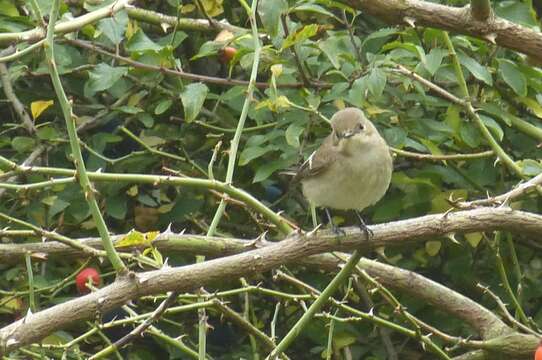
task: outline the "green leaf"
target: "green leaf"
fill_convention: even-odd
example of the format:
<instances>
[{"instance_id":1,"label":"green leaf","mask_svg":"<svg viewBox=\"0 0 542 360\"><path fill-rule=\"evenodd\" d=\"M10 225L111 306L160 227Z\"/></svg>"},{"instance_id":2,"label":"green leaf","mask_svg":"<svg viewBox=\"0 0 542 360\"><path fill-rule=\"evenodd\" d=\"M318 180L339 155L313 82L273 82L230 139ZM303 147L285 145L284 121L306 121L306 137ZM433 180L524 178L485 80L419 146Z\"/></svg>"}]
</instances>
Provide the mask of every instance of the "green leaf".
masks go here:
<instances>
[{"instance_id":1,"label":"green leaf","mask_svg":"<svg viewBox=\"0 0 542 360\"><path fill-rule=\"evenodd\" d=\"M253 182L255 183L260 182L268 178L272 174L276 171L280 169L284 169L293 164L297 160L293 159L280 159L274 161L268 162L258 168L254 176Z\"/></svg>"},{"instance_id":2,"label":"green leaf","mask_svg":"<svg viewBox=\"0 0 542 360\"><path fill-rule=\"evenodd\" d=\"M508 60L504 59L498 59L499 67L499 74L502 78L514 91L518 95L523 97L527 95L527 81L524 75L519 69L516 64Z\"/></svg>"},{"instance_id":3,"label":"green leaf","mask_svg":"<svg viewBox=\"0 0 542 360\"><path fill-rule=\"evenodd\" d=\"M482 110L503 120L506 124L506 125L511 126L513 121L514 116L510 114L501 108L499 105L491 103L485 103L481 105Z\"/></svg>"},{"instance_id":4,"label":"green leaf","mask_svg":"<svg viewBox=\"0 0 542 360\"><path fill-rule=\"evenodd\" d=\"M480 144L481 135L479 131L475 126L470 123L463 123L462 126L460 130L460 134L461 138L466 144L472 148L477 148Z\"/></svg>"},{"instance_id":5,"label":"green leaf","mask_svg":"<svg viewBox=\"0 0 542 360\"><path fill-rule=\"evenodd\" d=\"M201 83L192 83L185 87L183 91L180 96L184 109L185 121L190 122L194 120L198 115L203 105L205 100L208 93L208 88L205 84Z\"/></svg>"},{"instance_id":6,"label":"green leaf","mask_svg":"<svg viewBox=\"0 0 542 360\"><path fill-rule=\"evenodd\" d=\"M519 166L520 166L524 175L529 176L536 176L542 173L542 162L531 159L525 159L517 162Z\"/></svg>"},{"instance_id":7,"label":"green leaf","mask_svg":"<svg viewBox=\"0 0 542 360\"><path fill-rule=\"evenodd\" d=\"M127 210L127 204L126 197L122 195L117 195L113 196L109 196L105 198L106 202L106 213L110 216L114 218L119 220L123 220L126 216Z\"/></svg>"},{"instance_id":8,"label":"green leaf","mask_svg":"<svg viewBox=\"0 0 542 360\"><path fill-rule=\"evenodd\" d=\"M462 122L460 114L460 110L461 108L457 105L453 104L448 107L446 114L445 121L452 130L454 134L455 137L459 136L460 127Z\"/></svg>"},{"instance_id":9,"label":"green leaf","mask_svg":"<svg viewBox=\"0 0 542 360\"><path fill-rule=\"evenodd\" d=\"M440 67L443 59L448 53L445 49L435 48L430 51L430 53L425 56L425 59L424 66L428 72L432 75L434 75Z\"/></svg>"},{"instance_id":10,"label":"green leaf","mask_svg":"<svg viewBox=\"0 0 542 360\"><path fill-rule=\"evenodd\" d=\"M319 25L315 24L311 24L305 26L298 30L288 36L285 40L282 45L282 49L285 49L289 47L304 41L312 37L318 33Z\"/></svg>"},{"instance_id":11,"label":"green leaf","mask_svg":"<svg viewBox=\"0 0 542 360\"><path fill-rule=\"evenodd\" d=\"M195 61L195 60L217 54L219 50L223 48L225 44L213 41L208 41L201 45L201 46L197 54L190 58L191 61Z\"/></svg>"},{"instance_id":12,"label":"green leaf","mask_svg":"<svg viewBox=\"0 0 542 360\"><path fill-rule=\"evenodd\" d=\"M384 90L386 84L387 78L386 74L381 69L377 68L372 70L368 78L368 88L372 95L377 98L381 96Z\"/></svg>"},{"instance_id":13,"label":"green leaf","mask_svg":"<svg viewBox=\"0 0 542 360\"><path fill-rule=\"evenodd\" d=\"M15 136L11 142L11 145L15 151L22 153L25 152L32 150L35 146L35 141L33 138L29 137L17 136L16 138Z\"/></svg>"},{"instance_id":14,"label":"green leaf","mask_svg":"<svg viewBox=\"0 0 542 360\"><path fill-rule=\"evenodd\" d=\"M537 26L535 20L532 15L531 17L529 5L531 1L524 2L508 1L499 1L495 3L495 11L497 15L512 22L530 27Z\"/></svg>"},{"instance_id":15,"label":"green leaf","mask_svg":"<svg viewBox=\"0 0 542 360\"><path fill-rule=\"evenodd\" d=\"M352 54L354 50L351 48L351 44L348 36L333 35L335 36L330 36L324 40L320 41L318 44L319 47L324 53L328 58L332 64L336 69L340 69L340 57L344 54Z\"/></svg>"},{"instance_id":16,"label":"green leaf","mask_svg":"<svg viewBox=\"0 0 542 360\"><path fill-rule=\"evenodd\" d=\"M305 128L305 127L301 125L296 123L291 123L288 127L285 132L285 136L287 143L291 146L295 148L299 148L300 144L300 140L299 139L300 135L304 132Z\"/></svg>"},{"instance_id":17,"label":"green leaf","mask_svg":"<svg viewBox=\"0 0 542 360\"><path fill-rule=\"evenodd\" d=\"M504 134L504 133L502 129L498 123L492 118L484 115L479 115L482 121L489 129L493 134L493 135L497 137L499 141L502 141Z\"/></svg>"},{"instance_id":18,"label":"green leaf","mask_svg":"<svg viewBox=\"0 0 542 360\"><path fill-rule=\"evenodd\" d=\"M366 98L366 94L368 87L368 75L366 75L354 81L351 88L348 93L346 100L353 105L361 108L364 106L364 102Z\"/></svg>"},{"instance_id":19,"label":"green leaf","mask_svg":"<svg viewBox=\"0 0 542 360\"><path fill-rule=\"evenodd\" d=\"M141 52L150 50L155 51L159 51L162 47L151 40L146 35L141 29L137 29L139 30L130 38L126 44L126 49L130 52Z\"/></svg>"},{"instance_id":20,"label":"green leaf","mask_svg":"<svg viewBox=\"0 0 542 360\"><path fill-rule=\"evenodd\" d=\"M435 143L428 139L422 138L419 139L419 140L429 151L432 155L440 155L444 154L442 152Z\"/></svg>"},{"instance_id":21,"label":"green leaf","mask_svg":"<svg viewBox=\"0 0 542 360\"><path fill-rule=\"evenodd\" d=\"M280 25L280 16L288 10L288 4L286 0L260 0L258 4L258 13L265 29L268 35L272 38L276 37L279 33Z\"/></svg>"},{"instance_id":22,"label":"green leaf","mask_svg":"<svg viewBox=\"0 0 542 360\"><path fill-rule=\"evenodd\" d=\"M477 233L468 233L464 234L464 236L467 241L470 245L471 247L476 248L483 237L483 234L479 232L475 232Z\"/></svg>"},{"instance_id":23,"label":"green leaf","mask_svg":"<svg viewBox=\"0 0 542 360\"><path fill-rule=\"evenodd\" d=\"M491 86L493 83L491 73L487 70L488 69L471 57L463 53L459 53L458 56L461 64L467 68L472 75L476 78Z\"/></svg>"},{"instance_id":24,"label":"green leaf","mask_svg":"<svg viewBox=\"0 0 542 360\"><path fill-rule=\"evenodd\" d=\"M102 91L108 89L120 79L129 72L126 67L113 67L105 63L99 63L89 74L89 78L85 85L85 93L89 92L93 95L95 92Z\"/></svg>"},{"instance_id":25,"label":"green leaf","mask_svg":"<svg viewBox=\"0 0 542 360\"><path fill-rule=\"evenodd\" d=\"M312 3L303 3L305 4L297 5L291 9L290 10L291 14L293 12L310 12L327 16L335 18L337 21L341 22L341 20L337 17L334 14L323 7L319 5Z\"/></svg>"},{"instance_id":26,"label":"green leaf","mask_svg":"<svg viewBox=\"0 0 542 360\"><path fill-rule=\"evenodd\" d=\"M154 110L155 115L159 115L163 113L169 109L173 103L171 99L167 99L160 101L157 105Z\"/></svg>"},{"instance_id":27,"label":"green leaf","mask_svg":"<svg viewBox=\"0 0 542 360\"><path fill-rule=\"evenodd\" d=\"M0 0L0 14L3 15L10 17L18 17L19 13L16 6L15 6L13 1L4 0Z\"/></svg>"},{"instance_id":28,"label":"green leaf","mask_svg":"<svg viewBox=\"0 0 542 360\"><path fill-rule=\"evenodd\" d=\"M42 140L51 140L56 139L60 137L60 135L58 132L54 127L50 126L43 126L39 128L38 128L36 132L37 137Z\"/></svg>"},{"instance_id":29,"label":"green leaf","mask_svg":"<svg viewBox=\"0 0 542 360\"><path fill-rule=\"evenodd\" d=\"M161 38L157 41L158 44L163 47L167 46L171 46L175 50L188 36L185 32L176 30L178 31L175 32L167 35Z\"/></svg>"},{"instance_id":30,"label":"green leaf","mask_svg":"<svg viewBox=\"0 0 542 360\"><path fill-rule=\"evenodd\" d=\"M526 97L520 97L518 100L534 115L539 118L542 119L542 106L534 99Z\"/></svg>"},{"instance_id":31,"label":"green leaf","mask_svg":"<svg viewBox=\"0 0 542 360\"><path fill-rule=\"evenodd\" d=\"M119 111L126 114L135 114L143 112L144 111L140 108L135 106L124 105L122 106L114 107L113 109L117 111Z\"/></svg>"},{"instance_id":32,"label":"green leaf","mask_svg":"<svg viewBox=\"0 0 542 360\"><path fill-rule=\"evenodd\" d=\"M384 130L382 134L386 140L386 141L389 145L394 147L401 148L404 146L407 135L405 131L400 127L393 127L391 128L384 129Z\"/></svg>"},{"instance_id":33,"label":"green leaf","mask_svg":"<svg viewBox=\"0 0 542 360\"><path fill-rule=\"evenodd\" d=\"M97 25L98 30L112 42L113 44L118 45L123 40L124 36L128 23L128 16L124 10L118 12L112 17L106 18L99 21Z\"/></svg>"},{"instance_id":34,"label":"green leaf","mask_svg":"<svg viewBox=\"0 0 542 360\"><path fill-rule=\"evenodd\" d=\"M398 28L383 28L369 34L363 41L361 47L362 53L366 54L367 52L377 53L378 51L387 40L391 36L397 34L399 30Z\"/></svg>"},{"instance_id":35,"label":"green leaf","mask_svg":"<svg viewBox=\"0 0 542 360\"><path fill-rule=\"evenodd\" d=\"M251 161L262 156L268 152L276 150L276 146L270 145L268 146L256 146L246 147L241 153L239 159L239 166L243 166L247 164Z\"/></svg>"},{"instance_id":36,"label":"green leaf","mask_svg":"<svg viewBox=\"0 0 542 360\"><path fill-rule=\"evenodd\" d=\"M70 205L70 203L59 198L55 196L55 198L52 204L50 204L48 215L50 219L65 209Z\"/></svg>"}]
</instances>

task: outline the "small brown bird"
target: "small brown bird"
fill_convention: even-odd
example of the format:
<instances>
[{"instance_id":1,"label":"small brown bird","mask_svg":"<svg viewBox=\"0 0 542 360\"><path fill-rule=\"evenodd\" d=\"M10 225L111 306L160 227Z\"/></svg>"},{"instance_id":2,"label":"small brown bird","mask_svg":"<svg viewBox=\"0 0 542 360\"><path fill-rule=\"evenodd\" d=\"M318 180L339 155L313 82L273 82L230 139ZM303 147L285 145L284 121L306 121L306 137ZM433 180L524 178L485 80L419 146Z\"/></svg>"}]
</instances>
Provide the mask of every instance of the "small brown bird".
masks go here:
<instances>
[{"instance_id":1,"label":"small brown bird","mask_svg":"<svg viewBox=\"0 0 542 360\"><path fill-rule=\"evenodd\" d=\"M300 168L294 178L301 181L304 196L314 205L324 208L334 231L338 231L331 219L328 208L344 210L355 210L361 229L369 235L370 231L366 226L359 212L369 206L373 205L383 197L390 184L393 167L391 154L388 146L377 130L360 109L354 108L346 108L335 113L331 120L332 132Z\"/></svg>"}]
</instances>

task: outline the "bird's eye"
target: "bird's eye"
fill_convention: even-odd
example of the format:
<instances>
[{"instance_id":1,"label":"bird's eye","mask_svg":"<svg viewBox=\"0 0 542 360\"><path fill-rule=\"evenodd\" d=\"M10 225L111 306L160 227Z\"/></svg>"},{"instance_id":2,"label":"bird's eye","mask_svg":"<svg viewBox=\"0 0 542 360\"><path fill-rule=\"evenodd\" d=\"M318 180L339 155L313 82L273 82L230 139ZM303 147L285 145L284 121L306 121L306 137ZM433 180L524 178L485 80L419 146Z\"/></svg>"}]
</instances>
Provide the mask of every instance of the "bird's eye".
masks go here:
<instances>
[{"instance_id":1,"label":"bird's eye","mask_svg":"<svg viewBox=\"0 0 542 360\"><path fill-rule=\"evenodd\" d=\"M364 125L360 123L359 125L358 123L358 129L362 131L363 129L364 131Z\"/></svg>"}]
</instances>

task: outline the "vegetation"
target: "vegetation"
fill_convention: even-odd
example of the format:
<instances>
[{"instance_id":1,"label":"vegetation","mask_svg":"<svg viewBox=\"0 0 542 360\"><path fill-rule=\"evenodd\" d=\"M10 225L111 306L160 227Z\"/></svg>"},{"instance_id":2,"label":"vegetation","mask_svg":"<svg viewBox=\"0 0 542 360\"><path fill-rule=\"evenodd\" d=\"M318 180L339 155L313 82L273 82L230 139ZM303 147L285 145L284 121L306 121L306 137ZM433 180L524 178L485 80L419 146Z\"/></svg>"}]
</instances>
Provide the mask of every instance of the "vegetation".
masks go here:
<instances>
[{"instance_id":1,"label":"vegetation","mask_svg":"<svg viewBox=\"0 0 542 360\"><path fill-rule=\"evenodd\" d=\"M532 359L542 333L542 215L542 70L542 37L536 3L520 1L306 0L242 0L92 1L0 0L0 118L0 351L5 358L256 359ZM390 145L396 166L387 195L364 214L374 234L368 242L350 213L335 212L335 221L346 233L334 234L323 225L315 231L309 206L286 173L307 159L329 132L329 117L348 105L363 109Z\"/></svg>"}]
</instances>

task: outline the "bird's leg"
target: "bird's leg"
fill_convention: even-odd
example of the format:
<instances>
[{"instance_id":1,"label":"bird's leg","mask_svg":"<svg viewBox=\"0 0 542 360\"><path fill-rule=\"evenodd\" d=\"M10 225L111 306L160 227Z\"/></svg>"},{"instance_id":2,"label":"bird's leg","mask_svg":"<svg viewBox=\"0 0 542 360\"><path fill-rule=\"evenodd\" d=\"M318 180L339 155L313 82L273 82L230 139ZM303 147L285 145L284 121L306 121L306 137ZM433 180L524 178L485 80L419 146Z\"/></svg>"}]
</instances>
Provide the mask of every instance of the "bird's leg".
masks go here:
<instances>
[{"instance_id":1,"label":"bird's leg","mask_svg":"<svg viewBox=\"0 0 542 360\"><path fill-rule=\"evenodd\" d=\"M361 215L359 212L360 211L355 210L355 213L358 219L359 223L359 227L361 231L365 233L367 241L373 237L374 235L373 231L369 228L368 228Z\"/></svg>"},{"instance_id":2,"label":"bird's leg","mask_svg":"<svg viewBox=\"0 0 542 360\"><path fill-rule=\"evenodd\" d=\"M346 234L344 230L336 226L334 223L328 208L324 208L324 210L328 219L328 221L331 227L332 232L336 234L337 235L341 235L345 236Z\"/></svg>"}]
</instances>

